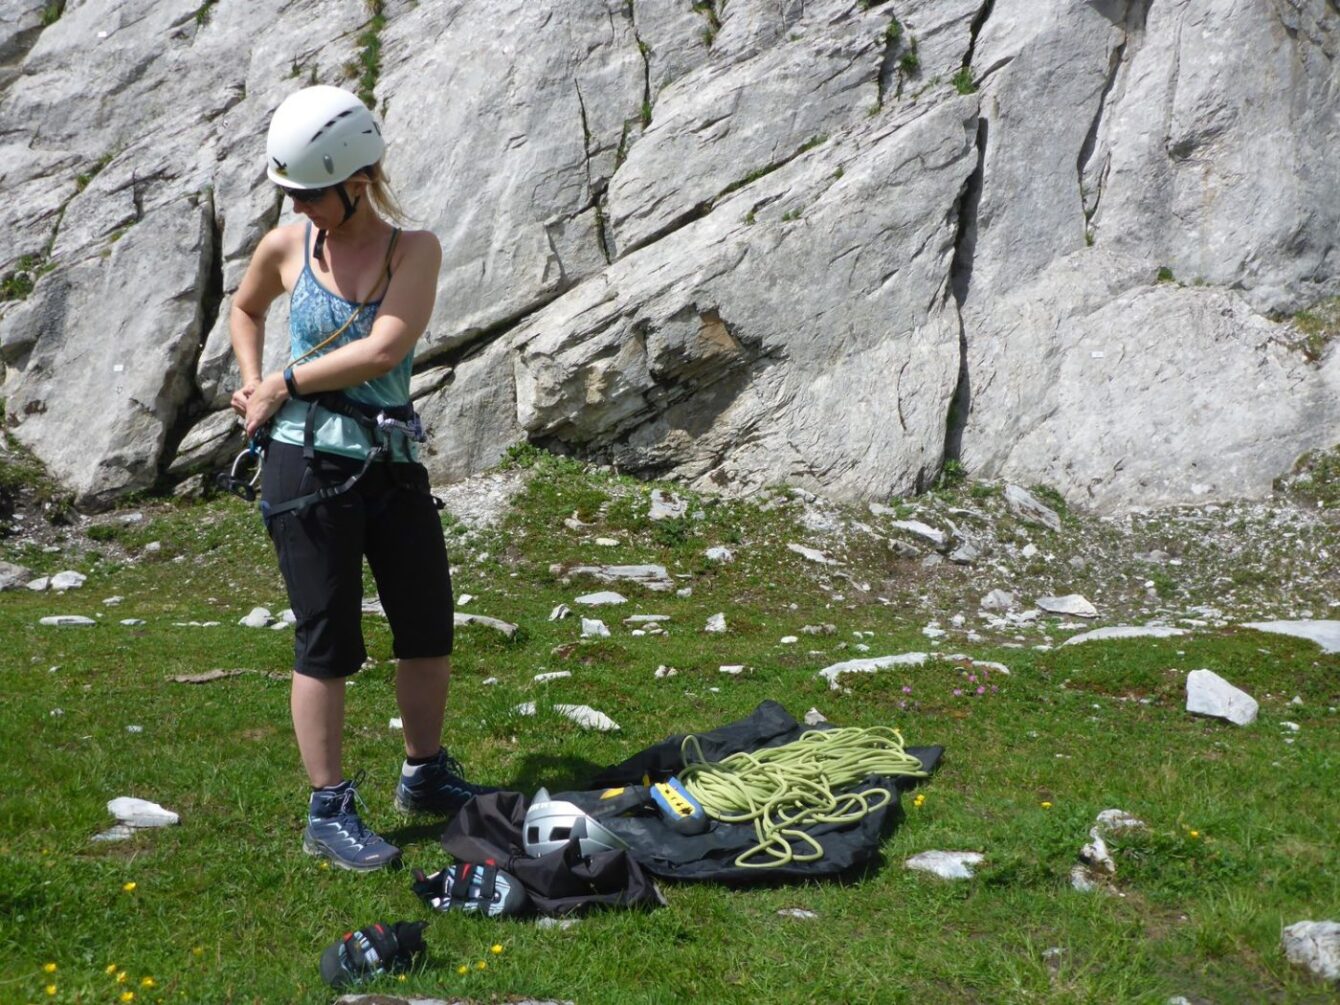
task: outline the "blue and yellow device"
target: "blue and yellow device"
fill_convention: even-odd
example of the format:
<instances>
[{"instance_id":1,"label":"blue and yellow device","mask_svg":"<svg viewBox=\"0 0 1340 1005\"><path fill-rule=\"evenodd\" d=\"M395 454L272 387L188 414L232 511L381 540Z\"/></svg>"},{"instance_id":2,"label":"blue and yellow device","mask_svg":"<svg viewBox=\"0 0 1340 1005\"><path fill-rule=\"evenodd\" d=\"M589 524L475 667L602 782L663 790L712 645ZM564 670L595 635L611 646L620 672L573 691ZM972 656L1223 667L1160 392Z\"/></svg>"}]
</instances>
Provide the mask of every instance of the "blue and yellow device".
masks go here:
<instances>
[{"instance_id":1,"label":"blue and yellow device","mask_svg":"<svg viewBox=\"0 0 1340 1005\"><path fill-rule=\"evenodd\" d=\"M708 829L709 821L701 804L687 791L678 778L672 777L666 781L655 783L650 787L650 795L665 822L678 832L687 835L700 834Z\"/></svg>"}]
</instances>

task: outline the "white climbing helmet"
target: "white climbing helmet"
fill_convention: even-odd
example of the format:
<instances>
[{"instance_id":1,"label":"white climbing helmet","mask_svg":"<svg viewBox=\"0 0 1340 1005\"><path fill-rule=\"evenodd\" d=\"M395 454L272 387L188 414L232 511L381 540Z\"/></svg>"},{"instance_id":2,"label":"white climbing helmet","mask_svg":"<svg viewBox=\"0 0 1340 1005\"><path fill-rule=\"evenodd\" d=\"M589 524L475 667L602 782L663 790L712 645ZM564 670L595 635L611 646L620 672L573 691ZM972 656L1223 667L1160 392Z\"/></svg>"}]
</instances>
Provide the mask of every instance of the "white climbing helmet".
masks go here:
<instances>
[{"instance_id":1,"label":"white climbing helmet","mask_svg":"<svg viewBox=\"0 0 1340 1005\"><path fill-rule=\"evenodd\" d=\"M523 846L528 855L537 857L566 847L573 838L578 839L581 854L586 857L602 851L627 850L627 843L571 802L552 799L546 789L540 788L527 810L523 826Z\"/></svg>"},{"instance_id":2,"label":"white climbing helmet","mask_svg":"<svg viewBox=\"0 0 1340 1005\"><path fill-rule=\"evenodd\" d=\"M267 137L267 173L270 180L284 187L298 189L322 188L343 182L359 170L379 161L386 148L374 116L357 96L340 88L326 85L317 85L304 88L288 96L272 116Z\"/></svg>"}]
</instances>

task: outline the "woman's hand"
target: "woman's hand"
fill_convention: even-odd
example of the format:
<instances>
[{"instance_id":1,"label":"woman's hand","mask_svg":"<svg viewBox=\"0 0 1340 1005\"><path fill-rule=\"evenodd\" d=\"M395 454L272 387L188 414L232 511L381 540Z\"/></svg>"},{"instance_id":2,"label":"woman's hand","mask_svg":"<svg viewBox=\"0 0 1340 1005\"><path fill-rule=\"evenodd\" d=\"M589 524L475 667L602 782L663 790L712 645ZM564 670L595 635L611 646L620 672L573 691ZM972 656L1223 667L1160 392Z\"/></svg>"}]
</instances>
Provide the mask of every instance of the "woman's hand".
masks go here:
<instances>
[{"instance_id":1,"label":"woman's hand","mask_svg":"<svg viewBox=\"0 0 1340 1005\"><path fill-rule=\"evenodd\" d=\"M275 373L261 380L245 400L245 431L248 439L254 436L256 432L268 422L289 397L281 374Z\"/></svg>"},{"instance_id":2,"label":"woman's hand","mask_svg":"<svg viewBox=\"0 0 1340 1005\"><path fill-rule=\"evenodd\" d=\"M246 416L248 402L261 382L261 378L254 378L241 386L232 395L230 404L235 413L240 417Z\"/></svg>"}]
</instances>

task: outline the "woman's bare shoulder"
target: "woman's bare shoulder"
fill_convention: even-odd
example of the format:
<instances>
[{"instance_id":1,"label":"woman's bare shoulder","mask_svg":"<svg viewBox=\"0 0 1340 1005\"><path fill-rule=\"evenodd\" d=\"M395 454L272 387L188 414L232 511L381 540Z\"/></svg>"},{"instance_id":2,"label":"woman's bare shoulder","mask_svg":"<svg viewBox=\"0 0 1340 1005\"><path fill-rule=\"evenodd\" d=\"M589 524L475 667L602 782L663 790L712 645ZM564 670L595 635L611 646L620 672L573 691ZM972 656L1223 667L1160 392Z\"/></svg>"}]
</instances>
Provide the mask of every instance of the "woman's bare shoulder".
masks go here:
<instances>
[{"instance_id":1,"label":"woman's bare shoulder","mask_svg":"<svg viewBox=\"0 0 1340 1005\"><path fill-rule=\"evenodd\" d=\"M441 260L441 248L439 240L433 232L428 230L404 230L399 238L401 262L420 262L436 266Z\"/></svg>"}]
</instances>

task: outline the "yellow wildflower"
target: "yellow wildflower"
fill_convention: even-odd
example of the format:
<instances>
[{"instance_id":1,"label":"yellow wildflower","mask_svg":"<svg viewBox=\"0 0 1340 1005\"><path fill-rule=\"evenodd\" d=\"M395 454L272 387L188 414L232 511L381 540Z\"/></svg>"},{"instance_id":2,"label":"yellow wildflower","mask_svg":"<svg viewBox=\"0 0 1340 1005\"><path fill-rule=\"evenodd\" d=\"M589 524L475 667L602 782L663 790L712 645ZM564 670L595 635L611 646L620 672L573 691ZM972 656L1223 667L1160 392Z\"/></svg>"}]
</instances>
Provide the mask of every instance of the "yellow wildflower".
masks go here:
<instances>
[{"instance_id":1,"label":"yellow wildflower","mask_svg":"<svg viewBox=\"0 0 1340 1005\"><path fill-rule=\"evenodd\" d=\"M1190 830L1189 835L1192 839L1196 839L1200 836L1198 830Z\"/></svg>"},{"instance_id":2,"label":"yellow wildflower","mask_svg":"<svg viewBox=\"0 0 1340 1005\"><path fill-rule=\"evenodd\" d=\"M502 954L503 950L503 946L499 944L492 945L490 950L492 954L497 955Z\"/></svg>"},{"instance_id":3,"label":"yellow wildflower","mask_svg":"<svg viewBox=\"0 0 1340 1005\"><path fill-rule=\"evenodd\" d=\"M156 986L156 980L151 976L146 976L142 978L140 983L143 988L152 988Z\"/></svg>"},{"instance_id":4,"label":"yellow wildflower","mask_svg":"<svg viewBox=\"0 0 1340 1005\"><path fill-rule=\"evenodd\" d=\"M124 892L133 892L137 887L137 883L133 881L129 881L124 884L122 888Z\"/></svg>"},{"instance_id":5,"label":"yellow wildflower","mask_svg":"<svg viewBox=\"0 0 1340 1005\"><path fill-rule=\"evenodd\" d=\"M468 973L469 969L467 965L461 964L463 965L458 966L457 971L458 975L464 975Z\"/></svg>"},{"instance_id":6,"label":"yellow wildflower","mask_svg":"<svg viewBox=\"0 0 1340 1005\"><path fill-rule=\"evenodd\" d=\"M407 975L403 974L398 974L397 980L400 982L407 982Z\"/></svg>"},{"instance_id":7,"label":"yellow wildflower","mask_svg":"<svg viewBox=\"0 0 1340 1005\"><path fill-rule=\"evenodd\" d=\"M128 980L128 975L126 971L123 970L116 973L116 981L119 983L124 983Z\"/></svg>"},{"instance_id":8,"label":"yellow wildflower","mask_svg":"<svg viewBox=\"0 0 1340 1005\"><path fill-rule=\"evenodd\" d=\"M110 963L105 967L105 972L109 975L114 974L117 970L117 963Z\"/></svg>"},{"instance_id":9,"label":"yellow wildflower","mask_svg":"<svg viewBox=\"0 0 1340 1005\"><path fill-rule=\"evenodd\" d=\"M1048 801L1042 801L1040 805L1044 809L1048 809L1052 808L1052 802Z\"/></svg>"},{"instance_id":10,"label":"yellow wildflower","mask_svg":"<svg viewBox=\"0 0 1340 1005\"><path fill-rule=\"evenodd\" d=\"M191 951L194 956L199 957L203 955L204 951L203 947L199 946L194 946Z\"/></svg>"},{"instance_id":11,"label":"yellow wildflower","mask_svg":"<svg viewBox=\"0 0 1340 1005\"><path fill-rule=\"evenodd\" d=\"M48 974L56 972L58 968L56 962L49 962L43 965L43 971Z\"/></svg>"},{"instance_id":12,"label":"yellow wildflower","mask_svg":"<svg viewBox=\"0 0 1340 1005\"><path fill-rule=\"evenodd\" d=\"M48 996L56 996L58 989L56 984L50 984L45 987L45 991Z\"/></svg>"},{"instance_id":13,"label":"yellow wildflower","mask_svg":"<svg viewBox=\"0 0 1340 1005\"><path fill-rule=\"evenodd\" d=\"M133 1002L135 998L135 993L132 991L125 991L119 997L119 1001L126 1003Z\"/></svg>"},{"instance_id":14,"label":"yellow wildflower","mask_svg":"<svg viewBox=\"0 0 1340 1005\"><path fill-rule=\"evenodd\" d=\"M480 971L487 969L488 963L483 960L479 960L475 965L476 969Z\"/></svg>"}]
</instances>

